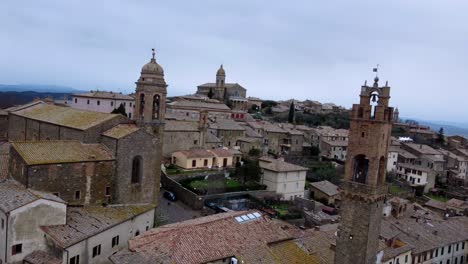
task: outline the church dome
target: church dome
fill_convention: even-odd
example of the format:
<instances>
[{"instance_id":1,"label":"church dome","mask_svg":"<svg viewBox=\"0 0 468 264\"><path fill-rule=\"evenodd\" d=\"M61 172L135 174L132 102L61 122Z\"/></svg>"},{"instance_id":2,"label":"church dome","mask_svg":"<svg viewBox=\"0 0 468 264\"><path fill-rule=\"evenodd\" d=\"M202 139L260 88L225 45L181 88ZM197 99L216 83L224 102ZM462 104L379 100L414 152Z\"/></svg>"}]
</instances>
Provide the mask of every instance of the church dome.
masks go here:
<instances>
[{"instance_id":1,"label":"church dome","mask_svg":"<svg viewBox=\"0 0 468 264\"><path fill-rule=\"evenodd\" d=\"M164 72L162 67L158 64L154 58L152 58L151 61L143 66L141 71L142 73L151 74L163 74Z\"/></svg>"},{"instance_id":2,"label":"church dome","mask_svg":"<svg viewBox=\"0 0 468 264\"><path fill-rule=\"evenodd\" d=\"M162 67L156 62L155 57L155 53L153 48L153 52L152 54L153 56L151 60L146 64L142 67L141 73L144 74L156 74L163 75L164 73L164 71Z\"/></svg>"},{"instance_id":3,"label":"church dome","mask_svg":"<svg viewBox=\"0 0 468 264\"><path fill-rule=\"evenodd\" d=\"M224 69L223 70L223 65L221 65L216 74L218 76L225 76L226 75Z\"/></svg>"}]
</instances>

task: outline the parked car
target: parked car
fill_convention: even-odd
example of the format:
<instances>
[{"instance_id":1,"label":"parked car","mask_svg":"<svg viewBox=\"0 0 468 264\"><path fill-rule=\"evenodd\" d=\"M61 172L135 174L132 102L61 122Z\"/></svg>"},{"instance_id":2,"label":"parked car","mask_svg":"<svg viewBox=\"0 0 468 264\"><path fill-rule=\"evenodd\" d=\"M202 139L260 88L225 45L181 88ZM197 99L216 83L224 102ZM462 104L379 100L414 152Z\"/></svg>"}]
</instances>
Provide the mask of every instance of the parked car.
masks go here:
<instances>
[{"instance_id":1,"label":"parked car","mask_svg":"<svg viewBox=\"0 0 468 264\"><path fill-rule=\"evenodd\" d=\"M166 190L163 194L163 197L171 201L175 201L177 200L176 196L173 192L167 191Z\"/></svg>"}]
</instances>

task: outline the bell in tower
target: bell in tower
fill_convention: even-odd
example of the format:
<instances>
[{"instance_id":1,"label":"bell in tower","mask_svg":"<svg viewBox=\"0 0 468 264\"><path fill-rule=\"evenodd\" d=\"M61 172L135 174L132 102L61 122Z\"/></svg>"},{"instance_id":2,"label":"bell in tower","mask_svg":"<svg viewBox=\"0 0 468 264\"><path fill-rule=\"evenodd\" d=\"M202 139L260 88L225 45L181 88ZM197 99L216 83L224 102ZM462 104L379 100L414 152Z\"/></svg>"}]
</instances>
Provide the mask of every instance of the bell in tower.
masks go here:
<instances>
[{"instance_id":1,"label":"bell in tower","mask_svg":"<svg viewBox=\"0 0 468 264\"><path fill-rule=\"evenodd\" d=\"M340 207L341 223L338 233L335 260L335 264L356 263L375 263L378 249L383 203L387 193L387 188L385 182L387 156L390 139L393 116L393 108L389 107L390 89L388 85L379 87L379 80L376 76L373 86L367 86L367 81L361 88L360 103L352 106L347 157L345 168L345 177L341 185L342 203Z\"/></svg>"}]
</instances>

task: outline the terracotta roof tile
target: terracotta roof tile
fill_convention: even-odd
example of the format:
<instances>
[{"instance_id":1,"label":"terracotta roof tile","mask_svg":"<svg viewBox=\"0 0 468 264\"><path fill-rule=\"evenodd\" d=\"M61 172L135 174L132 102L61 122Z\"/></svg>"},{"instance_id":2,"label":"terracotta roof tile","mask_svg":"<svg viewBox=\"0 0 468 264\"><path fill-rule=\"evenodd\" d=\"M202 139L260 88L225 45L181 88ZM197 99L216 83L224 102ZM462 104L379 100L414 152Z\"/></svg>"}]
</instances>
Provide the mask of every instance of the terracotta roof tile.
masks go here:
<instances>
[{"instance_id":1,"label":"terracotta roof tile","mask_svg":"<svg viewBox=\"0 0 468 264\"><path fill-rule=\"evenodd\" d=\"M124 222L132 218L155 208L154 205L116 205L107 207L98 206L76 207L69 207L67 214L67 224L63 225L47 226L42 226L41 229L54 241L56 245L62 248L66 248L103 231L106 229Z\"/></svg>"},{"instance_id":2,"label":"terracotta roof tile","mask_svg":"<svg viewBox=\"0 0 468 264\"><path fill-rule=\"evenodd\" d=\"M11 146L15 149L28 165L47 164L80 162L93 161L107 161L114 160L114 156L110 152L103 144L85 144L78 141L58 141L40 141L18 142L13 142Z\"/></svg>"},{"instance_id":3,"label":"terracotta roof tile","mask_svg":"<svg viewBox=\"0 0 468 264\"><path fill-rule=\"evenodd\" d=\"M198 132L199 130L198 126L198 122L186 121L166 120L165 122L165 126L164 131L167 132L177 131L190 132Z\"/></svg>"},{"instance_id":4,"label":"terracotta roof tile","mask_svg":"<svg viewBox=\"0 0 468 264\"><path fill-rule=\"evenodd\" d=\"M140 130L140 128L133 124L120 124L104 132L103 135L106 136L117 139L119 139L131 134L139 130Z\"/></svg>"},{"instance_id":5,"label":"terracotta roof tile","mask_svg":"<svg viewBox=\"0 0 468 264\"><path fill-rule=\"evenodd\" d=\"M129 241L129 250L134 254L148 263L155 263L163 257L170 259L161 263L177 263L181 264L204 263L234 256L239 260L245 261L245 263L284 263L283 260L279 260L269 246L270 243L282 241L294 238L293 232L296 228L284 222L263 216L239 223L235 218L244 215L259 213L256 211L243 211L218 214L168 225L153 229ZM113 261L119 258L114 256L110 259L115 263L131 263Z\"/></svg>"},{"instance_id":6,"label":"terracotta roof tile","mask_svg":"<svg viewBox=\"0 0 468 264\"><path fill-rule=\"evenodd\" d=\"M47 252L36 250L31 253L24 258L24 261L28 263L35 264L61 264L62 260L54 256L49 255Z\"/></svg>"},{"instance_id":7,"label":"terracotta roof tile","mask_svg":"<svg viewBox=\"0 0 468 264\"><path fill-rule=\"evenodd\" d=\"M97 125L115 118L125 118L119 114L110 114L98 112L75 109L76 108L57 106L41 102L30 107L25 108L12 112L13 114L31 119L50 123L62 126L81 130L85 130Z\"/></svg>"},{"instance_id":8,"label":"terracotta roof tile","mask_svg":"<svg viewBox=\"0 0 468 264\"><path fill-rule=\"evenodd\" d=\"M263 169L279 172L296 171L305 171L309 169L307 168L290 163L284 161L279 159L274 159L263 157L259 159L263 162L260 163L260 167Z\"/></svg>"},{"instance_id":9,"label":"terracotta roof tile","mask_svg":"<svg viewBox=\"0 0 468 264\"><path fill-rule=\"evenodd\" d=\"M78 97L96 98L109 99L128 100L134 101L136 99L135 98L129 95L125 95L125 94L111 92L101 91L92 91L88 93L74 94L71 96Z\"/></svg>"},{"instance_id":10,"label":"terracotta roof tile","mask_svg":"<svg viewBox=\"0 0 468 264\"><path fill-rule=\"evenodd\" d=\"M65 203L64 201L57 197L51 194L40 192L35 191L27 189L19 183L13 180L5 180L0 183L0 210L6 213L14 210L32 202L42 198L45 199Z\"/></svg>"}]
</instances>

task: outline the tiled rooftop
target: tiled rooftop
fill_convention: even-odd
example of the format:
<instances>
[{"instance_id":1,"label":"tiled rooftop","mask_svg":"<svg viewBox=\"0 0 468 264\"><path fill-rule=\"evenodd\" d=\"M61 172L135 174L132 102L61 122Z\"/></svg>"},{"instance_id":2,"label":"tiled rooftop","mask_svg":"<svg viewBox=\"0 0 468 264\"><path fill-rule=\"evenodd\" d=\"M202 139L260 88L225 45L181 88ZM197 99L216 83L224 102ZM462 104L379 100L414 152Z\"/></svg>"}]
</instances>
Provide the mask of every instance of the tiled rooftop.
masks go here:
<instances>
[{"instance_id":1,"label":"tiled rooftop","mask_svg":"<svg viewBox=\"0 0 468 264\"><path fill-rule=\"evenodd\" d=\"M42 198L48 200L64 203L64 201L57 197L51 194L41 192L27 189L22 185L16 181L7 179L0 182L0 209L5 213L7 213L23 206L37 200Z\"/></svg>"},{"instance_id":2,"label":"tiled rooftop","mask_svg":"<svg viewBox=\"0 0 468 264\"><path fill-rule=\"evenodd\" d=\"M338 194L339 193L338 188L336 185L326 180L322 181L316 182L309 184L313 187L317 189L330 196L333 196Z\"/></svg>"},{"instance_id":3,"label":"tiled rooftop","mask_svg":"<svg viewBox=\"0 0 468 264\"><path fill-rule=\"evenodd\" d=\"M205 149L193 149L191 150L186 150L174 152L173 155L179 153L183 154L184 155L188 158L210 158L215 156L214 154L209 151Z\"/></svg>"},{"instance_id":4,"label":"tiled rooftop","mask_svg":"<svg viewBox=\"0 0 468 264\"><path fill-rule=\"evenodd\" d=\"M413 150L419 153L429 155L439 155L442 154L438 151L427 145L423 144L409 143L405 143L404 145Z\"/></svg>"},{"instance_id":5,"label":"tiled rooftop","mask_svg":"<svg viewBox=\"0 0 468 264\"><path fill-rule=\"evenodd\" d=\"M128 254L134 255L140 260L139 264L154 263L176 263L180 264L205 263L235 256L239 260L249 263L285 263L281 257L291 253L296 258L312 259L289 243L278 246L271 243L283 241L294 238L300 232L294 227L284 222L270 219L264 216L240 223L234 218L257 211L242 211L217 214L209 216L168 225L153 229L129 241L129 252L125 253L123 259L117 254L110 258L115 263L134 263Z\"/></svg>"},{"instance_id":6,"label":"tiled rooftop","mask_svg":"<svg viewBox=\"0 0 468 264\"><path fill-rule=\"evenodd\" d=\"M7 154L0 154L0 181L7 179L7 178L9 174L9 155Z\"/></svg>"},{"instance_id":7,"label":"tiled rooftop","mask_svg":"<svg viewBox=\"0 0 468 264\"><path fill-rule=\"evenodd\" d=\"M199 130L198 126L198 122L186 121L166 120L165 122L165 126L164 131L169 132L174 132L178 131L187 132L198 132Z\"/></svg>"},{"instance_id":8,"label":"tiled rooftop","mask_svg":"<svg viewBox=\"0 0 468 264\"><path fill-rule=\"evenodd\" d=\"M134 132L138 131L140 128L133 124L120 124L104 132L103 135L106 136L117 139L119 139L131 134Z\"/></svg>"},{"instance_id":9,"label":"tiled rooftop","mask_svg":"<svg viewBox=\"0 0 468 264\"><path fill-rule=\"evenodd\" d=\"M111 114L91 111L81 110L69 107L65 107L57 106L41 102L30 107L12 112L13 114L31 119L77 129L81 130L85 130L97 125L115 118L125 118L119 114Z\"/></svg>"},{"instance_id":10,"label":"tiled rooftop","mask_svg":"<svg viewBox=\"0 0 468 264\"><path fill-rule=\"evenodd\" d=\"M166 105L171 108L188 108L199 109L218 110L229 111L230 109L227 105L219 103L211 103L195 101L181 100L173 102L172 102Z\"/></svg>"},{"instance_id":11,"label":"tiled rooftop","mask_svg":"<svg viewBox=\"0 0 468 264\"><path fill-rule=\"evenodd\" d=\"M267 170L279 172L300 171L305 171L309 169L307 168L289 163L282 160L263 157L259 160L261 160L260 167Z\"/></svg>"},{"instance_id":12,"label":"tiled rooftop","mask_svg":"<svg viewBox=\"0 0 468 264\"><path fill-rule=\"evenodd\" d=\"M228 130L243 131L245 130L244 126L239 125L239 123L235 121L228 119L224 119L222 120L218 120L217 122L210 124L210 128L216 129L219 130Z\"/></svg>"},{"instance_id":13,"label":"tiled rooftop","mask_svg":"<svg viewBox=\"0 0 468 264\"><path fill-rule=\"evenodd\" d=\"M36 264L61 264L62 260L54 256L50 255L46 252L38 250L36 250L31 253L24 258L25 263Z\"/></svg>"},{"instance_id":14,"label":"tiled rooftop","mask_svg":"<svg viewBox=\"0 0 468 264\"><path fill-rule=\"evenodd\" d=\"M12 142L12 148L15 149L28 165L46 164L65 163L80 162L95 161L105 161L114 160L114 157L104 145L100 144L85 144L78 141L58 141L39 141L17 142Z\"/></svg>"},{"instance_id":15,"label":"tiled rooftop","mask_svg":"<svg viewBox=\"0 0 468 264\"><path fill-rule=\"evenodd\" d=\"M75 94L74 94L71 96L78 97L98 98L106 99L110 99L129 100L133 101L136 99L131 96L120 93L111 92L101 91L91 91L87 93Z\"/></svg>"},{"instance_id":16,"label":"tiled rooftop","mask_svg":"<svg viewBox=\"0 0 468 264\"><path fill-rule=\"evenodd\" d=\"M116 225L122 223L150 210L154 209L154 205L129 205L123 206L116 205L114 206L105 206L69 207L67 214L67 224L63 225L49 226L43 226L42 229L55 243L58 247L66 248L103 231L106 229Z\"/></svg>"}]
</instances>

